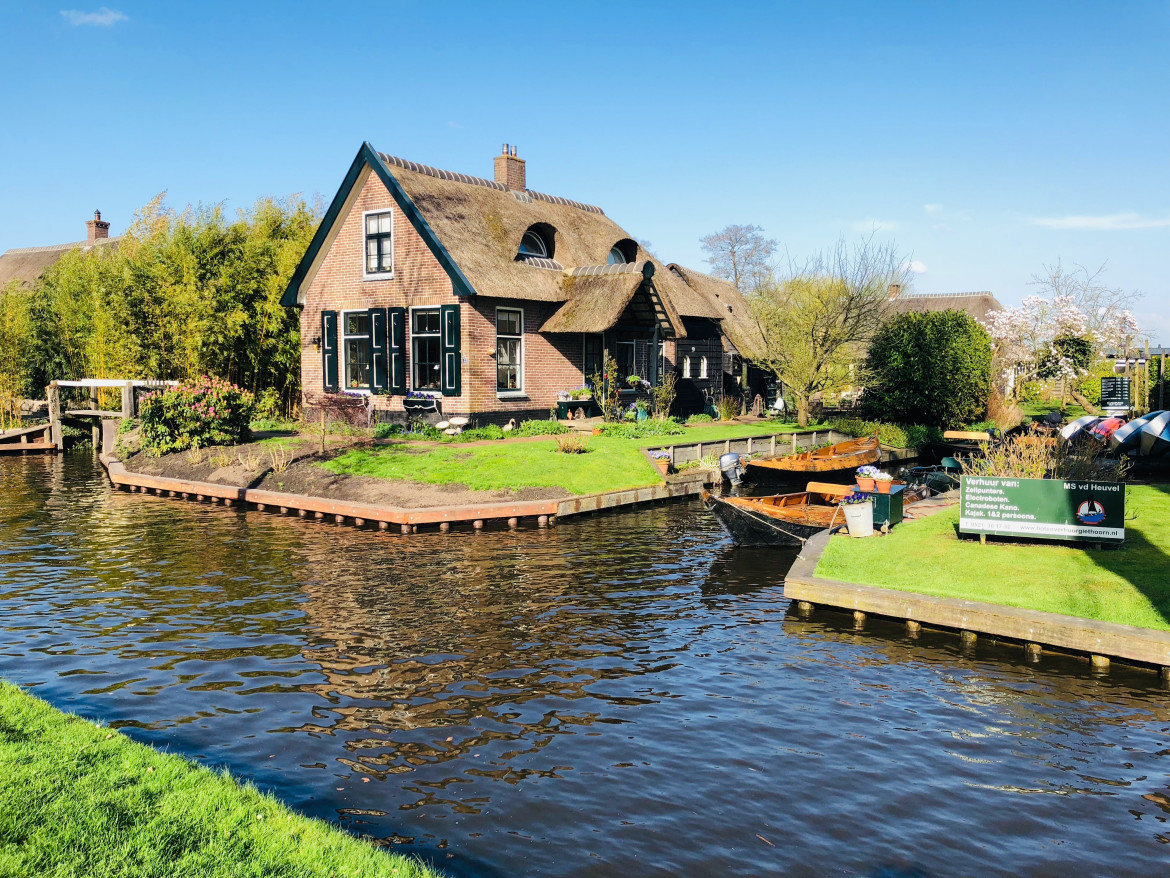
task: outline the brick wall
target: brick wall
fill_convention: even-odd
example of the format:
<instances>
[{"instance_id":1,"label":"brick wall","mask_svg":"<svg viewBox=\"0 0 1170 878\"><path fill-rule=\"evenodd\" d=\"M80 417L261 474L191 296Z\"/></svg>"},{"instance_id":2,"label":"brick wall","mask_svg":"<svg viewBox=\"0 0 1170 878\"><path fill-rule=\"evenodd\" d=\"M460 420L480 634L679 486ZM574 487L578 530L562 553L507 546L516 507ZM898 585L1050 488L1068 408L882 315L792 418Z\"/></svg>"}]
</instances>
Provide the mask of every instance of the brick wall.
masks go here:
<instances>
[{"instance_id":1,"label":"brick wall","mask_svg":"<svg viewBox=\"0 0 1170 878\"><path fill-rule=\"evenodd\" d=\"M474 417L479 423L504 422L510 418L545 417L560 391L582 386L582 337L578 334L541 335L537 331L559 303L456 297L447 275L411 224L404 218L380 180L372 173L367 179L306 292L301 316L302 380L307 409L312 398L323 391L322 355L312 341L321 336L321 312L380 307L411 307L461 304L462 396L441 398L441 416L445 418L460 415ZM516 307L524 311L523 368L524 397L500 399L496 391L496 307ZM364 211L391 209L394 226L394 270L392 279L364 280ZM401 396L378 395L370 399L377 420L405 419ZM406 339L408 377L411 373L409 320Z\"/></svg>"}]
</instances>

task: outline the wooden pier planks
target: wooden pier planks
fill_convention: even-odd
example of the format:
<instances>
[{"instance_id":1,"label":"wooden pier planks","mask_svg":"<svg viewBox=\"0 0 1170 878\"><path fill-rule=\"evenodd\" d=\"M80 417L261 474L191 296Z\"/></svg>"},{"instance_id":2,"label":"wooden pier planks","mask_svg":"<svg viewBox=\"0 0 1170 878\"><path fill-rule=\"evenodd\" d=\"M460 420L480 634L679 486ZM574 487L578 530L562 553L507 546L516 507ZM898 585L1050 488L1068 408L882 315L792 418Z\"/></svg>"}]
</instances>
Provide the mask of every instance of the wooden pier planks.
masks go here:
<instances>
[{"instance_id":1,"label":"wooden pier planks","mask_svg":"<svg viewBox=\"0 0 1170 878\"><path fill-rule=\"evenodd\" d=\"M0 433L0 453L25 453L34 451L53 452L57 450L57 446L51 441L51 426L46 424L21 428L17 428Z\"/></svg>"},{"instance_id":2,"label":"wooden pier planks","mask_svg":"<svg viewBox=\"0 0 1170 878\"><path fill-rule=\"evenodd\" d=\"M1148 665L1170 668L1170 633L1130 626L976 601L937 597L838 581L815 576L815 568L830 537L826 532L810 539L785 578L784 595L792 600L866 614L873 614L967 632L976 632L1030 644L1039 644L1096 656L1111 657Z\"/></svg>"}]
</instances>

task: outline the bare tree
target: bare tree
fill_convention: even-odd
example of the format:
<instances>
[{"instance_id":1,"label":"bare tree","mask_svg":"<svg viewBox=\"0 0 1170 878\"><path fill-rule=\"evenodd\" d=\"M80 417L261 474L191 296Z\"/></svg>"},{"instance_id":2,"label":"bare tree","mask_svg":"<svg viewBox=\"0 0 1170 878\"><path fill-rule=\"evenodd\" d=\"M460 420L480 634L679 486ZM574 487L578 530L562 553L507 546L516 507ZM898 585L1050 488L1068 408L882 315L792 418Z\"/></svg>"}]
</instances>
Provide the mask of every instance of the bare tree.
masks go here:
<instances>
[{"instance_id":1,"label":"bare tree","mask_svg":"<svg viewBox=\"0 0 1170 878\"><path fill-rule=\"evenodd\" d=\"M701 238L701 245L714 275L729 281L740 290L745 292L759 288L773 276L770 261L777 247L777 241L764 237L762 227L751 225L729 225L719 232Z\"/></svg>"},{"instance_id":2,"label":"bare tree","mask_svg":"<svg viewBox=\"0 0 1170 878\"><path fill-rule=\"evenodd\" d=\"M1066 299L1081 312L1084 318L1084 333L1079 333L1092 344L1094 361L1108 348L1117 348L1132 340L1132 335L1140 333L1136 328L1130 331L1133 320L1130 310L1141 297L1141 292L1129 292L1109 286L1103 279L1106 269L1105 264L1092 271L1080 265L1074 265L1072 269L1065 269L1059 259L1056 264L1043 266L1043 273L1033 275L1029 285L1037 289L1039 295L1055 301Z\"/></svg>"},{"instance_id":3,"label":"bare tree","mask_svg":"<svg viewBox=\"0 0 1170 878\"><path fill-rule=\"evenodd\" d=\"M775 374L794 393L799 425L808 426L811 396L844 383L851 361L886 318L890 302L889 289L892 284L908 285L909 273L906 260L892 243L877 245L871 237L851 247L842 238L833 248L812 258L801 267L789 270L789 278L765 284L748 299L760 333L759 348L748 358L758 366Z\"/></svg>"}]
</instances>

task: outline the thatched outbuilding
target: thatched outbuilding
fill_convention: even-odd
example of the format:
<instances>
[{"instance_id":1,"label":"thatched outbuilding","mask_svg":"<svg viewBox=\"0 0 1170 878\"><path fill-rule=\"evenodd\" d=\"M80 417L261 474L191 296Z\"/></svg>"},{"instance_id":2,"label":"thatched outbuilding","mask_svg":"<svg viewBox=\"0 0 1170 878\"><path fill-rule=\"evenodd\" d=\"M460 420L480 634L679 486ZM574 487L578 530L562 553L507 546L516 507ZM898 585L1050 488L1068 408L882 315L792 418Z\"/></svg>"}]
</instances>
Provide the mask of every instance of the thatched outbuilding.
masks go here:
<instances>
[{"instance_id":1,"label":"thatched outbuilding","mask_svg":"<svg viewBox=\"0 0 1170 878\"><path fill-rule=\"evenodd\" d=\"M494 180L447 171L383 154L363 144L284 295L283 304L302 308L302 376L307 405L322 392L369 394L371 407L385 418L419 408L492 420L547 414L565 392L583 386L600 367L606 351L617 360L620 384L631 374L655 382L664 369L676 369L696 400L719 392L736 356L751 350L754 330L744 298L730 284L677 265L664 265L598 207L527 189L525 163L507 146L495 159Z\"/></svg>"},{"instance_id":2,"label":"thatched outbuilding","mask_svg":"<svg viewBox=\"0 0 1170 878\"><path fill-rule=\"evenodd\" d=\"M95 211L94 218L86 222L87 240L79 242L45 246L9 249L0 255L0 291L7 289L15 282L16 287L24 290L31 289L38 279L64 256L75 249L85 251L117 245L119 238L108 236L110 223L101 219L100 211Z\"/></svg>"}]
</instances>

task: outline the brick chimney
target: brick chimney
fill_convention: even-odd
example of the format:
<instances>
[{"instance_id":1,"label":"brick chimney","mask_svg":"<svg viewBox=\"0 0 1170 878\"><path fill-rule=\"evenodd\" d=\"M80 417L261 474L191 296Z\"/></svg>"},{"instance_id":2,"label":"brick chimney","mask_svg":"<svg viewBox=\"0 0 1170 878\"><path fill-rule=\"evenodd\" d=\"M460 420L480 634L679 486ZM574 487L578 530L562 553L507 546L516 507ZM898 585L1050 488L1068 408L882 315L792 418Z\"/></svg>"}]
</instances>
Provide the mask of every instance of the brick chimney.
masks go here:
<instances>
[{"instance_id":1,"label":"brick chimney","mask_svg":"<svg viewBox=\"0 0 1170 878\"><path fill-rule=\"evenodd\" d=\"M888 287L889 301L892 301L898 298L902 290L902 284L890 284Z\"/></svg>"},{"instance_id":2,"label":"brick chimney","mask_svg":"<svg viewBox=\"0 0 1170 878\"><path fill-rule=\"evenodd\" d=\"M105 239L109 237L110 222L102 221L100 211L95 210L94 219L86 222L87 232L87 243L92 244L98 239Z\"/></svg>"},{"instance_id":3,"label":"brick chimney","mask_svg":"<svg viewBox=\"0 0 1170 878\"><path fill-rule=\"evenodd\" d=\"M512 190L526 190L526 182L525 161L517 157L515 145L504 144L500 155L496 156L494 162L494 177L496 182L502 184Z\"/></svg>"}]
</instances>

